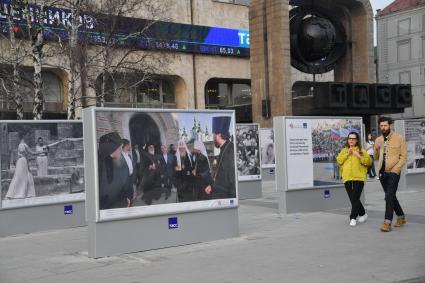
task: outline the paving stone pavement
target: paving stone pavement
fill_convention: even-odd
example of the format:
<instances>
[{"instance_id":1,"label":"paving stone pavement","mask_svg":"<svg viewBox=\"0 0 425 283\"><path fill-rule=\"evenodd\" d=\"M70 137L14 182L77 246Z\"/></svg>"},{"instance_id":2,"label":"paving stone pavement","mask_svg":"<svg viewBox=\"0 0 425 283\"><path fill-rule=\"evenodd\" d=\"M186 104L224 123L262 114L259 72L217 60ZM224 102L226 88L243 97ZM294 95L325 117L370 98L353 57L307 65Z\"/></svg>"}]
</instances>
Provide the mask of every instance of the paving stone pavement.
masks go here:
<instances>
[{"instance_id":1,"label":"paving stone pavement","mask_svg":"<svg viewBox=\"0 0 425 283\"><path fill-rule=\"evenodd\" d=\"M29 282L33 283L100 282L138 282L256 282L397 282L412 283L425 282L425 188L409 188L398 193L401 204L407 216L407 225L388 233L378 231L384 216L384 198L379 182L374 180L366 185L366 208L370 216L367 222L349 228L348 209L339 209L322 212L282 215L277 212L277 195L272 181L263 182L263 197L259 199L240 201L239 220L240 237L222 240L115 256L95 260L87 257L87 227L49 231L0 238L0 283L18 283Z\"/></svg>"}]
</instances>

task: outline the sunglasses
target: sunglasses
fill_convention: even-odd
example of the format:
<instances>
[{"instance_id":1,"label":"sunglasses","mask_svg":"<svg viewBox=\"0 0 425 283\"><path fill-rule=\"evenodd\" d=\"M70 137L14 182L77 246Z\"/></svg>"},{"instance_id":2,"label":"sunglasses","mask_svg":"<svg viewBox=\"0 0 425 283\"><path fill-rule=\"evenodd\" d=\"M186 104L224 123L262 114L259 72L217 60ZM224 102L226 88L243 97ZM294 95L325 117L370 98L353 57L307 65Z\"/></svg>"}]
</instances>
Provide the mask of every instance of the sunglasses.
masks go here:
<instances>
[{"instance_id":1,"label":"sunglasses","mask_svg":"<svg viewBox=\"0 0 425 283\"><path fill-rule=\"evenodd\" d=\"M348 140L357 140L357 138L355 138L349 137Z\"/></svg>"}]
</instances>

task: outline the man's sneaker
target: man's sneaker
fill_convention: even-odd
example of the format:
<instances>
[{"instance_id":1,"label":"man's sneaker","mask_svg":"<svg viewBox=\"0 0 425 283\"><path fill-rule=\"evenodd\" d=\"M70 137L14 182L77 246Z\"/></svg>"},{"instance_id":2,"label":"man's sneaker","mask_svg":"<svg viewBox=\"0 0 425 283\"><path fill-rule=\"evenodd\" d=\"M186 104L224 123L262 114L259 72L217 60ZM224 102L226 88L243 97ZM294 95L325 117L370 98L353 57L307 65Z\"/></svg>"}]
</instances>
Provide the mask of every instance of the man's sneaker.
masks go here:
<instances>
[{"instance_id":1,"label":"man's sneaker","mask_svg":"<svg viewBox=\"0 0 425 283\"><path fill-rule=\"evenodd\" d=\"M404 225L405 223L406 225L406 221L404 217L398 217L395 225L393 226L396 227L400 227Z\"/></svg>"},{"instance_id":2,"label":"man's sneaker","mask_svg":"<svg viewBox=\"0 0 425 283\"><path fill-rule=\"evenodd\" d=\"M356 226L356 220L355 219L351 219L350 224L348 224L352 227Z\"/></svg>"},{"instance_id":3,"label":"man's sneaker","mask_svg":"<svg viewBox=\"0 0 425 283\"><path fill-rule=\"evenodd\" d=\"M391 224L389 223L384 222L380 229L382 232L390 232L391 230Z\"/></svg>"},{"instance_id":4,"label":"man's sneaker","mask_svg":"<svg viewBox=\"0 0 425 283\"><path fill-rule=\"evenodd\" d=\"M359 223L363 223L367 220L368 216L369 215L365 214L364 215L359 217L358 221Z\"/></svg>"}]
</instances>

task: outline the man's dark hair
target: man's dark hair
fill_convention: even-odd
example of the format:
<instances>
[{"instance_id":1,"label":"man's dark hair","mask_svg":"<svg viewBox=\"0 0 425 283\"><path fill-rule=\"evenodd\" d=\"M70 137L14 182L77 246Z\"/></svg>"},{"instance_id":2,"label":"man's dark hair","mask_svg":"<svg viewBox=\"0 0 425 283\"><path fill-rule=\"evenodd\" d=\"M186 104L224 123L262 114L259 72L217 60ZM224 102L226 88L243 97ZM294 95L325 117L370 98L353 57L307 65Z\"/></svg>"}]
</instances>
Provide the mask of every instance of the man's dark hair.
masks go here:
<instances>
[{"instance_id":1,"label":"man's dark hair","mask_svg":"<svg viewBox=\"0 0 425 283\"><path fill-rule=\"evenodd\" d=\"M122 139L122 145L125 146L130 144L130 141L127 139Z\"/></svg>"},{"instance_id":2,"label":"man's dark hair","mask_svg":"<svg viewBox=\"0 0 425 283\"><path fill-rule=\"evenodd\" d=\"M393 120L389 117L387 117L383 116L379 118L378 123L379 124L382 122L388 122L389 125L390 123L390 126L393 122Z\"/></svg>"}]
</instances>

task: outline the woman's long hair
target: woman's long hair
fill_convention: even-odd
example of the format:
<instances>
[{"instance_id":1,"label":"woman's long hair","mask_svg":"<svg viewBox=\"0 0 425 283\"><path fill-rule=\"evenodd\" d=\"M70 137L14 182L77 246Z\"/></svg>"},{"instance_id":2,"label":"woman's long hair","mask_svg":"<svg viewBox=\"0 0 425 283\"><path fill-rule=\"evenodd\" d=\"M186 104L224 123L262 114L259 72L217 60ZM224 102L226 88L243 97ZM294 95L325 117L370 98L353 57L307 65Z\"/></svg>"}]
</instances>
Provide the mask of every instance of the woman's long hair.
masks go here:
<instances>
[{"instance_id":1,"label":"woman's long hair","mask_svg":"<svg viewBox=\"0 0 425 283\"><path fill-rule=\"evenodd\" d=\"M348 148L350 147L348 141L349 136L351 135L355 135L357 140L356 146L360 148L361 148L361 142L360 137L358 133L353 131L354 132L350 132L347 137L345 146Z\"/></svg>"}]
</instances>

